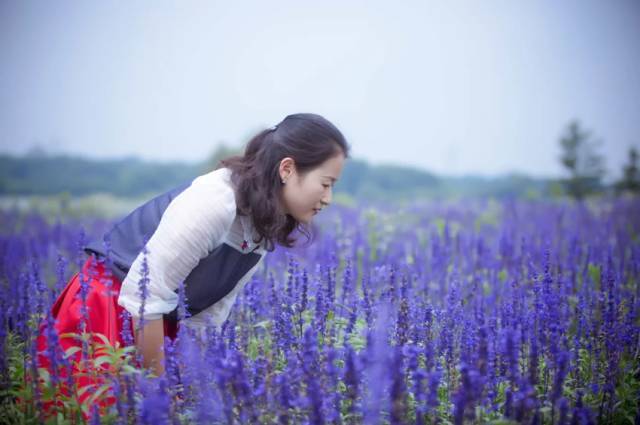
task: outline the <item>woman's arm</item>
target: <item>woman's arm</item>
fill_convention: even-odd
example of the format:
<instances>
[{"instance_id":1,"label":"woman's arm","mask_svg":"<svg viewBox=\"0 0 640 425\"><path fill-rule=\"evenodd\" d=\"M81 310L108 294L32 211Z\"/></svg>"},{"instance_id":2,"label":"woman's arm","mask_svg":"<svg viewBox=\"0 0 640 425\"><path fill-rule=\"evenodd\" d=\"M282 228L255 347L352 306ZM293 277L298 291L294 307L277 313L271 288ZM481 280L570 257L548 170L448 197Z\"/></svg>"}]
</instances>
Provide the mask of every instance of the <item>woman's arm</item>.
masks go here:
<instances>
[{"instance_id":1,"label":"woman's arm","mask_svg":"<svg viewBox=\"0 0 640 425\"><path fill-rule=\"evenodd\" d=\"M134 317L133 321L135 332L135 341L138 352L142 354L143 358L143 366L150 369L157 376L164 374L164 327L162 318L153 320L145 320L144 330L138 330L139 319Z\"/></svg>"},{"instance_id":2,"label":"woman's arm","mask_svg":"<svg viewBox=\"0 0 640 425\"><path fill-rule=\"evenodd\" d=\"M230 228L236 215L236 209L233 189L214 173L207 174L205 179L196 178L191 186L175 197L165 210L157 227L146 244L147 250L140 251L122 282L118 300L118 304L123 307L134 317L140 317L142 300L140 284L143 280L145 268L147 272L146 297L144 303L144 316L146 320L157 320L174 310L178 304L178 295L176 290L203 258L219 245Z\"/></svg>"},{"instance_id":3,"label":"woman's arm","mask_svg":"<svg viewBox=\"0 0 640 425\"><path fill-rule=\"evenodd\" d=\"M236 208L233 188L218 174L213 172L198 178L186 189L173 199L164 212L160 221L146 245L147 250L142 250L135 259L122 282L118 298L118 304L126 309L134 320L134 325L137 330L140 315L144 314L145 322L143 338L139 338L136 331L136 349L144 356L143 365L151 368L158 374L162 374L164 357L163 348L164 336L163 315L172 312L178 305L178 295L175 291L202 259L221 243L232 224L236 214ZM146 297L144 301L144 311L141 310L142 302L142 293L140 285L144 276L145 260L147 273Z\"/></svg>"}]
</instances>

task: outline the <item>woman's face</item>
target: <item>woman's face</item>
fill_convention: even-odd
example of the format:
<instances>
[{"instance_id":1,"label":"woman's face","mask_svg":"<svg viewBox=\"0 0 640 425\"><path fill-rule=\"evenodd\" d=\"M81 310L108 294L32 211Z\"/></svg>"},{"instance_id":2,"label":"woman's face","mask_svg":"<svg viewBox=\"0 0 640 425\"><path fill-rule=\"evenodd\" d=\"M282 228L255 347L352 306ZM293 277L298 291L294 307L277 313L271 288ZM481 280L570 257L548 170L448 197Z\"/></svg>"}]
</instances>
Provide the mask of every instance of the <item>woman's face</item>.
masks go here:
<instances>
[{"instance_id":1,"label":"woman's face","mask_svg":"<svg viewBox=\"0 0 640 425\"><path fill-rule=\"evenodd\" d=\"M304 175L300 175L295 166L293 159L288 157L283 159L280 163L279 171L281 180L285 181L282 190L282 199L287 213L299 222L308 224L319 211L331 203L333 185L340 177L345 159L344 154L340 153L328 159L317 167L308 171Z\"/></svg>"}]
</instances>

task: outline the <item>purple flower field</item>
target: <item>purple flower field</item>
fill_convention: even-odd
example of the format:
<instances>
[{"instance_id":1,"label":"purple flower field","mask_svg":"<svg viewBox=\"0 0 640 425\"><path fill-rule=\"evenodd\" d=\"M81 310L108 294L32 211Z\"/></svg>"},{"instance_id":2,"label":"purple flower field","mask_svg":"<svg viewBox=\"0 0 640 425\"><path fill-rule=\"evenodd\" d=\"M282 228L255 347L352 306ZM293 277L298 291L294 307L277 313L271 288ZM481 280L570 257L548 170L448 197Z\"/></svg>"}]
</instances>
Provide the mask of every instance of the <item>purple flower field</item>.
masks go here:
<instances>
[{"instance_id":1,"label":"purple flower field","mask_svg":"<svg viewBox=\"0 0 640 425\"><path fill-rule=\"evenodd\" d=\"M158 378L133 366L134 347L111 347L107 385L92 389L92 403L82 406L74 395L61 397L56 390L65 380L37 368L35 338L40 320L46 320L53 301L86 259L80 248L85 241L99 237L108 227L108 222L87 219L50 222L40 215L0 212L0 371L0 423L40 423L43 403L58 401L58 417L47 418L48 423L116 423L177 424L200 423L357 424L514 423L551 424L640 423L640 200L630 198L579 204L566 201L477 201L429 203L407 207L385 206L354 208L336 206L319 216L317 238L311 245L268 253L265 263L243 290L223 327L208 326L206 335L199 335L182 326L174 343L166 338L166 373ZM65 353L52 349L47 355L55 365L65 365ZM97 402L106 396L116 399L107 411L98 411Z\"/></svg>"}]
</instances>

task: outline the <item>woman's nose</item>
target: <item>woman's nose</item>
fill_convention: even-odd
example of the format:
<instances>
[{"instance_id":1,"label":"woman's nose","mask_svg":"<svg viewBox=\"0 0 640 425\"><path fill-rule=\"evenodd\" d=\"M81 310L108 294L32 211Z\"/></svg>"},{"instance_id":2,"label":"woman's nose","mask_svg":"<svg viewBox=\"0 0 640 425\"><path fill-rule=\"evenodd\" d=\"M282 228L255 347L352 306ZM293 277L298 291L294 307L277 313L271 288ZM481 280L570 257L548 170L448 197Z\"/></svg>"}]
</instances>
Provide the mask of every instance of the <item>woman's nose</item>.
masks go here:
<instances>
[{"instance_id":1,"label":"woman's nose","mask_svg":"<svg viewBox=\"0 0 640 425\"><path fill-rule=\"evenodd\" d=\"M324 205L322 206L327 206L331 203L332 197L332 191L330 188L329 190L326 195L325 195L321 201L321 203Z\"/></svg>"}]
</instances>

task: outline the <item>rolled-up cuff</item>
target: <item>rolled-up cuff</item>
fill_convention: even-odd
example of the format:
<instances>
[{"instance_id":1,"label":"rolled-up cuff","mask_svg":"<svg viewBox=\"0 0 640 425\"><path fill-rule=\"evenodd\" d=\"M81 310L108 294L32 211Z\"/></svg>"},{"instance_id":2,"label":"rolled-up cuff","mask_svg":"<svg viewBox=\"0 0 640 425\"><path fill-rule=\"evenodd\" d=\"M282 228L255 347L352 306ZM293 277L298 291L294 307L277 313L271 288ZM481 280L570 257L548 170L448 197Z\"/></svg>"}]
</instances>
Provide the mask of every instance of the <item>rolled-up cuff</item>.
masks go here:
<instances>
[{"instance_id":1,"label":"rolled-up cuff","mask_svg":"<svg viewBox=\"0 0 640 425\"><path fill-rule=\"evenodd\" d=\"M144 318L146 320L154 320L161 319L163 315L172 312L177 306L177 300L174 302L168 302L159 299L155 300L147 298L145 303ZM139 319L140 301L132 300L125 296L120 296L118 299L118 304L128 311L132 317Z\"/></svg>"}]
</instances>

